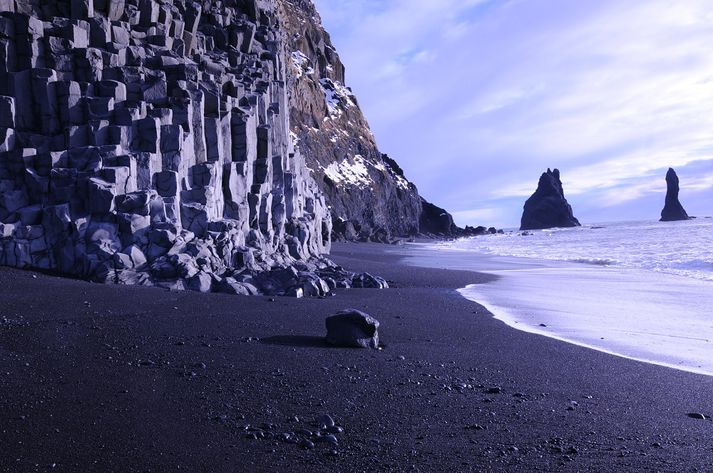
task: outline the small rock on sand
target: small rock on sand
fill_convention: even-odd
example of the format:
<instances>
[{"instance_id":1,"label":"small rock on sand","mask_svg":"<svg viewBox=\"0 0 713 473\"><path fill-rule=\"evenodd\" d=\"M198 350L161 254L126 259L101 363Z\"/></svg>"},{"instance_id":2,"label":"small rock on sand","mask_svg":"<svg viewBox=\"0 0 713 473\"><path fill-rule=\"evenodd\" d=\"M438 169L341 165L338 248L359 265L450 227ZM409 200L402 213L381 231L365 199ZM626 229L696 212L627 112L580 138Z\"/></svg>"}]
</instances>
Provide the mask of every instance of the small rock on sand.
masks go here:
<instances>
[{"instance_id":1,"label":"small rock on sand","mask_svg":"<svg viewBox=\"0 0 713 473\"><path fill-rule=\"evenodd\" d=\"M316 420L317 425L318 423L319 428L324 429L334 427L335 423L333 419L330 415L326 414L319 416Z\"/></svg>"}]
</instances>

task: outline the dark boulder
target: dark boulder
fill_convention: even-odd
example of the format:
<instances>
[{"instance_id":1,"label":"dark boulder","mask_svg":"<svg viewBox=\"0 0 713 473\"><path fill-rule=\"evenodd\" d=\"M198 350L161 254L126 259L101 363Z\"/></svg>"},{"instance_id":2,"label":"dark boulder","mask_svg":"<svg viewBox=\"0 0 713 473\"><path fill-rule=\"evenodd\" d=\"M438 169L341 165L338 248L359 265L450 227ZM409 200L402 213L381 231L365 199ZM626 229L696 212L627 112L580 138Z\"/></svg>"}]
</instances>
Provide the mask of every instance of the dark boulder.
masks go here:
<instances>
[{"instance_id":1,"label":"dark boulder","mask_svg":"<svg viewBox=\"0 0 713 473\"><path fill-rule=\"evenodd\" d=\"M365 272L360 274L355 274L352 279L351 283L353 288L385 289L390 287L389 286L385 279L378 276L375 276Z\"/></svg>"},{"instance_id":2,"label":"dark boulder","mask_svg":"<svg viewBox=\"0 0 713 473\"><path fill-rule=\"evenodd\" d=\"M359 233L358 228L359 228L358 224L353 221L340 218L334 218L333 221L332 240L337 241L353 241L357 239Z\"/></svg>"},{"instance_id":3,"label":"dark boulder","mask_svg":"<svg viewBox=\"0 0 713 473\"><path fill-rule=\"evenodd\" d=\"M452 238L478 236L482 235L491 234L502 233L502 230L499 231L493 227L488 228L481 226L476 227L468 226L462 228L455 224L454 220L452 215L444 209L421 198L422 208L422 212L420 218L419 230L422 235L434 237L445 237Z\"/></svg>"},{"instance_id":4,"label":"dark boulder","mask_svg":"<svg viewBox=\"0 0 713 473\"><path fill-rule=\"evenodd\" d=\"M450 236L456 234L458 229L454 222L452 215L445 210L429 202L422 198L422 212L420 218L420 232L425 234L444 235Z\"/></svg>"},{"instance_id":5,"label":"dark boulder","mask_svg":"<svg viewBox=\"0 0 713 473\"><path fill-rule=\"evenodd\" d=\"M464 231L467 236L477 236L484 235L488 232L487 231L486 227L482 226L473 227L471 226L466 226L464 230Z\"/></svg>"},{"instance_id":6,"label":"dark boulder","mask_svg":"<svg viewBox=\"0 0 713 473\"><path fill-rule=\"evenodd\" d=\"M670 167L666 175L667 188L667 192L665 200L665 205L661 213L661 217L660 221L671 221L688 220L690 218L685 210L679 200L679 179L673 168Z\"/></svg>"},{"instance_id":7,"label":"dark boulder","mask_svg":"<svg viewBox=\"0 0 713 473\"><path fill-rule=\"evenodd\" d=\"M580 226L579 221L574 217L572 209L565 198L558 168L553 170L548 169L540 178L537 190L525 203L521 223L521 230L544 229L558 227L571 227Z\"/></svg>"},{"instance_id":8,"label":"dark boulder","mask_svg":"<svg viewBox=\"0 0 713 473\"><path fill-rule=\"evenodd\" d=\"M327 331L326 340L328 344L335 346L357 348L378 348L379 342L379 337L378 332L379 322L368 314L355 309L349 309L338 312L337 314L326 319L326 327Z\"/></svg>"}]
</instances>

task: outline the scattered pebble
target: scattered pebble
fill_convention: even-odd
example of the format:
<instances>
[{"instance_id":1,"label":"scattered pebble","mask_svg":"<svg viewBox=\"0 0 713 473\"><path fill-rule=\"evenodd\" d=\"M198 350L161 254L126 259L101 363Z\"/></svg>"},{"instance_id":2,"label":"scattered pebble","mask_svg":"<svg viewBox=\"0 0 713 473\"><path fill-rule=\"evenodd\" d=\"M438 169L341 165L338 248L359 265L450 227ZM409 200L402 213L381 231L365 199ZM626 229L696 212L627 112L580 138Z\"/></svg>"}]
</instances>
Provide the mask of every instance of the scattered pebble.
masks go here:
<instances>
[{"instance_id":1,"label":"scattered pebble","mask_svg":"<svg viewBox=\"0 0 713 473\"><path fill-rule=\"evenodd\" d=\"M335 423L333 419L330 415L326 414L319 416L316 420L317 425L322 429L330 428L335 426Z\"/></svg>"},{"instance_id":2,"label":"scattered pebble","mask_svg":"<svg viewBox=\"0 0 713 473\"><path fill-rule=\"evenodd\" d=\"M299 445L301 448L308 449L313 449L315 448L315 444L310 440L306 439L302 439L301 441L300 439Z\"/></svg>"},{"instance_id":3,"label":"scattered pebble","mask_svg":"<svg viewBox=\"0 0 713 473\"><path fill-rule=\"evenodd\" d=\"M327 434L317 438L319 442L328 443L335 446L338 445L338 441L336 437L335 436L331 434Z\"/></svg>"},{"instance_id":4,"label":"scattered pebble","mask_svg":"<svg viewBox=\"0 0 713 473\"><path fill-rule=\"evenodd\" d=\"M465 426L466 431L467 430L484 430L484 427L478 424L472 424L470 425Z\"/></svg>"}]
</instances>

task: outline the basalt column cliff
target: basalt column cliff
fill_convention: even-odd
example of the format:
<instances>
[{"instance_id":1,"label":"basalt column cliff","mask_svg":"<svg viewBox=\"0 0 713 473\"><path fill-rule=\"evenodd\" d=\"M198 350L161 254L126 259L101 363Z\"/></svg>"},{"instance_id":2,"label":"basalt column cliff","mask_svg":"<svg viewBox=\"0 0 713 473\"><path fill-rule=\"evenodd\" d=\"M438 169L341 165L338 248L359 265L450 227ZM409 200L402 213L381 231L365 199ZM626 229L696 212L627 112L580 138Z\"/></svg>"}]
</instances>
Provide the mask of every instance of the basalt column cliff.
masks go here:
<instances>
[{"instance_id":1,"label":"basalt column cliff","mask_svg":"<svg viewBox=\"0 0 713 473\"><path fill-rule=\"evenodd\" d=\"M300 269L316 269L319 256L330 249L331 218L327 205L290 133L289 115L296 115L287 98L295 68L294 37L286 43L279 4L270 0L235 0L231 1L79 0L64 1L0 0L0 265L49 269L99 281L249 293L261 286L251 275L301 262ZM319 85L341 97L340 87L325 80ZM284 280L295 282L300 277L294 267Z\"/></svg>"}]
</instances>

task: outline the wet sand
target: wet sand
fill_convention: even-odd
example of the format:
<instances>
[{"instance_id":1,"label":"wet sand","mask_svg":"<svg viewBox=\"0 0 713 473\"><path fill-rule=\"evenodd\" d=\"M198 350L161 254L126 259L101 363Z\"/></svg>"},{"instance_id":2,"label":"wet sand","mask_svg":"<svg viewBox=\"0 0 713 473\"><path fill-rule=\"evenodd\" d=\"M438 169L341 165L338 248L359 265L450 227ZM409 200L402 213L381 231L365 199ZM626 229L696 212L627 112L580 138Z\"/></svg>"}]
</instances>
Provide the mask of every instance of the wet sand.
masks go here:
<instances>
[{"instance_id":1,"label":"wet sand","mask_svg":"<svg viewBox=\"0 0 713 473\"><path fill-rule=\"evenodd\" d=\"M104 286L4 268L0 269L0 471L132 472L199 471L704 471L713 468L713 421L690 418L687 413L713 414L713 378L637 362L512 329L455 291L488 278L474 272L427 269L404 265L387 245L337 244L333 259L348 268L385 276L394 286L387 290L341 290L328 299L255 298L131 287ZM379 320L383 350L336 349L324 346L324 319L338 310L351 307L366 311ZM312 420L327 412L345 431L335 434L339 445L317 442L313 450L280 440L281 433L316 430Z\"/></svg>"}]
</instances>

